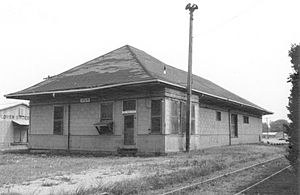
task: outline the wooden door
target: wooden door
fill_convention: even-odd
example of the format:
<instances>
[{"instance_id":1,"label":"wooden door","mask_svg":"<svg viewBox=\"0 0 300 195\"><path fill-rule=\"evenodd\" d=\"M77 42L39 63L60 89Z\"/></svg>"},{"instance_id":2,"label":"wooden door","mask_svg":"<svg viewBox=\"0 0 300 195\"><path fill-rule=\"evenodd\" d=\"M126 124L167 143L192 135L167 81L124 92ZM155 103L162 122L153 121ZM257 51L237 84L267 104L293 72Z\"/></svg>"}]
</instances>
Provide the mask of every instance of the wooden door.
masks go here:
<instances>
[{"instance_id":1,"label":"wooden door","mask_svg":"<svg viewBox=\"0 0 300 195\"><path fill-rule=\"evenodd\" d=\"M238 119L237 114L231 114L231 137L238 137Z\"/></svg>"},{"instance_id":2,"label":"wooden door","mask_svg":"<svg viewBox=\"0 0 300 195\"><path fill-rule=\"evenodd\" d=\"M124 145L132 145L136 144L134 142L134 115L125 115L124 118Z\"/></svg>"}]
</instances>

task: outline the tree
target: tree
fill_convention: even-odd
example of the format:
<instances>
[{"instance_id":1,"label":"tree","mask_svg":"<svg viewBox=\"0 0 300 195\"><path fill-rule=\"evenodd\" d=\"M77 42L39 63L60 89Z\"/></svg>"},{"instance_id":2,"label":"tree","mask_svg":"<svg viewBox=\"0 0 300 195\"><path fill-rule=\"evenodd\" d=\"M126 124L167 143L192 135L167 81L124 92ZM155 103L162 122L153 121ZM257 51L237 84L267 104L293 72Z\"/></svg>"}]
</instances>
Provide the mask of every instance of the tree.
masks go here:
<instances>
[{"instance_id":1,"label":"tree","mask_svg":"<svg viewBox=\"0 0 300 195\"><path fill-rule=\"evenodd\" d=\"M270 124L270 132L285 132L285 125L288 125L289 124L288 121L283 119L278 119L280 120L272 121Z\"/></svg>"},{"instance_id":2,"label":"tree","mask_svg":"<svg viewBox=\"0 0 300 195\"><path fill-rule=\"evenodd\" d=\"M268 128L269 128L267 123L263 123L262 126L262 132L268 132L269 131Z\"/></svg>"},{"instance_id":3,"label":"tree","mask_svg":"<svg viewBox=\"0 0 300 195\"><path fill-rule=\"evenodd\" d=\"M296 172L297 176L299 176L299 172L300 168L299 167L300 163L299 154L300 150L299 149L299 126L300 128L299 121L299 92L300 92L299 88L300 86L299 82L299 77L300 55L300 44L293 44L289 52L289 56L291 59L292 67L294 72L289 75L288 82L292 84L292 87L291 92L289 98L289 102L287 108L289 112L288 117L291 121L291 122L288 129L288 134L290 138L289 141L289 148L287 158L293 167Z\"/></svg>"}]
</instances>

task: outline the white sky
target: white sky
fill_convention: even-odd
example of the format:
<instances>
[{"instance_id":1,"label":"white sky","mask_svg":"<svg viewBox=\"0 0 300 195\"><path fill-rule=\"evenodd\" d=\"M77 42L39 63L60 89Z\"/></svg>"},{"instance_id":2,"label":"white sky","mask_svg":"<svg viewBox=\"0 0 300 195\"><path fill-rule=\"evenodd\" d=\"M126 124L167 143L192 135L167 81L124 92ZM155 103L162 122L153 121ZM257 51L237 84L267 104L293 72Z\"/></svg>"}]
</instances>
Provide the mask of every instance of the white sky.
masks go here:
<instances>
[{"instance_id":1,"label":"white sky","mask_svg":"<svg viewBox=\"0 0 300 195\"><path fill-rule=\"evenodd\" d=\"M3 95L29 87L41 81L48 75L55 75L103 54L127 44L140 49L168 64L187 71L189 13L185 8L187 2L196 3L199 8L194 14L193 73L209 80L266 109L273 111L276 114L268 116L269 120L286 119L288 100L290 85L286 83L288 75L292 71L288 54L291 44L300 42L300 0L211 0L207 1L141 0L119 0L57 1L1 0L0 5L0 104L6 104L17 101L4 99Z\"/></svg>"}]
</instances>

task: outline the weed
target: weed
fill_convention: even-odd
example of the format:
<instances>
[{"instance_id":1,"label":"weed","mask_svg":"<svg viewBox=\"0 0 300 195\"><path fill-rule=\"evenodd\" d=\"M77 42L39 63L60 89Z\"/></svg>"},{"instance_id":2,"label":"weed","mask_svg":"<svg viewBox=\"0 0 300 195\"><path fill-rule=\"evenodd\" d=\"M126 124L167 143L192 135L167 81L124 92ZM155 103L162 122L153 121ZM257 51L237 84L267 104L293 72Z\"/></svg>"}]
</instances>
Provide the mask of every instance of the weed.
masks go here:
<instances>
[{"instance_id":1,"label":"weed","mask_svg":"<svg viewBox=\"0 0 300 195\"><path fill-rule=\"evenodd\" d=\"M66 176L64 176L60 178L61 181L66 182L70 182L71 180L71 178Z\"/></svg>"}]
</instances>

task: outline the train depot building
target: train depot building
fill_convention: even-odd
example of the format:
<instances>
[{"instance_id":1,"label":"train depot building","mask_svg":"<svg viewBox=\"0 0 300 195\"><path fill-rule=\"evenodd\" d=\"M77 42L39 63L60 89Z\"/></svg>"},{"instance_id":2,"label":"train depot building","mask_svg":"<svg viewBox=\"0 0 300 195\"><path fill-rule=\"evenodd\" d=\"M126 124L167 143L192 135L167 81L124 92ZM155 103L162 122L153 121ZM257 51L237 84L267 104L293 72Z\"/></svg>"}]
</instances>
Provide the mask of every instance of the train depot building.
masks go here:
<instances>
[{"instance_id":1,"label":"train depot building","mask_svg":"<svg viewBox=\"0 0 300 195\"><path fill-rule=\"evenodd\" d=\"M142 153L165 153L185 150L186 87L187 73L181 70L165 64L146 53L129 45L122 47L55 76L49 78L27 89L6 95L7 98L30 100L30 114L29 145L30 149L59 149L63 150L116 152L121 149L132 149ZM272 113L260 107L199 76L193 75L191 117L191 125L190 148L193 150L216 146L245 143L258 143L262 135L262 116Z\"/></svg>"}]
</instances>

